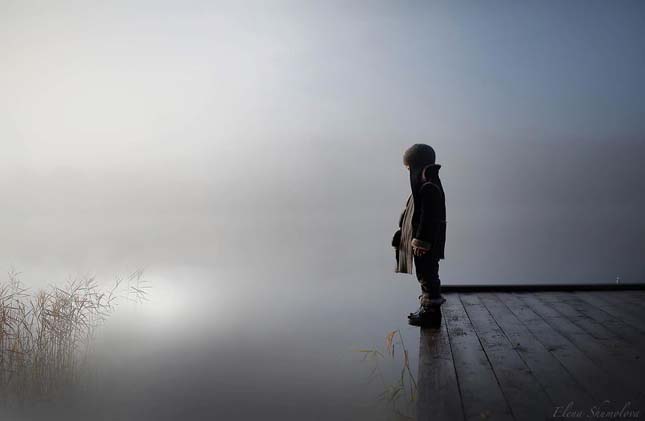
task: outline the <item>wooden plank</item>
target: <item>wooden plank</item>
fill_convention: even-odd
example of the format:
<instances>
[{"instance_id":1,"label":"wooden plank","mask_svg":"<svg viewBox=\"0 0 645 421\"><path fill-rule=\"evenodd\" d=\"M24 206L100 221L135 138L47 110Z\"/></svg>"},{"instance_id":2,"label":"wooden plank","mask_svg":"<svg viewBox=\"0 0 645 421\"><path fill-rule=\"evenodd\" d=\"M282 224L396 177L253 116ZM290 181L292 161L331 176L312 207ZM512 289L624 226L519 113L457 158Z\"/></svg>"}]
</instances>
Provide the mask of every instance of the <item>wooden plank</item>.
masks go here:
<instances>
[{"instance_id":1,"label":"wooden plank","mask_svg":"<svg viewBox=\"0 0 645 421\"><path fill-rule=\"evenodd\" d=\"M488 359L471 324L459 299L457 294L445 294L447 301L443 304L442 309L447 328L463 404L465 419L470 420L492 419L499 420L510 420L514 419Z\"/></svg>"},{"instance_id":2,"label":"wooden plank","mask_svg":"<svg viewBox=\"0 0 645 421\"><path fill-rule=\"evenodd\" d=\"M542 421L552 415L554 406L542 387L523 360L514 349L511 343L486 308L479 300L476 295L467 293L459 295L470 322L473 326L494 371L503 392L515 418L519 420L538 420Z\"/></svg>"},{"instance_id":3,"label":"wooden plank","mask_svg":"<svg viewBox=\"0 0 645 421\"><path fill-rule=\"evenodd\" d=\"M639 304L633 302L625 296L621 296L612 292L604 292L606 293L594 294L602 300L604 300L613 305L617 305L624 309L628 312L632 314L636 319L643 320L645 317L645 307Z\"/></svg>"},{"instance_id":4,"label":"wooden plank","mask_svg":"<svg viewBox=\"0 0 645 421\"><path fill-rule=\"evenodd\" d=\"M561 329L569 326L571 331L580 342L579 346L586 350L610 357L608 361L602 360L612 370L628 368L645 376L645 362L642 358L643 354L634 347L594 320L579 312L566 302L571 293L541 293L534 296L545 302L572 323L564 325L558 322ZM640 380L632 376L627 376L625 382L637 393L643 389Z\"/></svg>"},{"instance_id":5,"label":"wooden plank","mask_svg":"<svg viewBox=\"0 0 645 421\"><path fill-rule=\"evenodd\" d=\"M581 299L579 295L575 293L569 293L564 298L571 307L603 326L611 333L607 335L611 338L618 337L635 347L635 349L642 353L645 353L645 333L642 332L628 324L619 318L589 302ZM643 358L645 362L645 355Z\"/></svg>"},{"instance_id":6,"label":"wooden plank","mask_svg":"<svg viewBox=\"0 0 645 421\"><path fill-rule=\"evenodd\" d=\"M605 292L600 294L596 292L597 293L592 294L597 297L601 300L605 301L612 305L617 305L639 318L645 317L645 307L638 304L632 302L627 297L618 295L613 292Z\"/></svg>"},{"instance_id":7,"label":"wooden plank","mask_svg":"<svg viewBox=\"0 0 645 421\"><path fill-rule=\"evenodd\" d=\"M570 292L560 293L536 294L534 296L551 305L554 309L580 328L584 330L597 339L607 339L612 337L611 333L599 323L589 317L585 314L580 312L568 304L571 294Z\"/></svg>"},{"instance_id":8,"label":"wooden plank","mask_svg":"<svg viewBox=\"0 0 645 421\"><path fill-rule=\"evenodd\" d=\"M628 324L632 327L645 334L645 326L643 326L643 319L635 316L624 308L624 306L614 304L600 298L600 294L585 291L581 292L575 292L574 294L581 299L590 303Z\"/></svg>"},{"instance_id":9,"label":"wooden plank","mask_svg":"<svg viewBox=\"0 0 645 421\"><path fill-rule=\"evenodd\" d=\"M633 299L638 299L638 301L644 305L645 305L645 291L641 290L638 290L634 291L629 291L633 294L630 294L635 298Z\"/></svg>"},{"instance_id":10,"label":"wooden plank","mask_svg":"<svg viewBox=\"0 0 645 421\"><path fill-rule=\"evenodd\" d=\"M441 327L437 329L429 328L420 328L420 334L418 378L417 420L427 420L447 421L464 420L464 416L452 353L445 321L442 320Z\"/></svg>"},{"instance_id":11,"label":"wooden plank","mask_svg":"<svg viewBox=\"0 0 645 421\"><path fill-rule=\"evenodd\" d=\"M607 393L613 393L616 398L615 402L640 402L643 397L642 383L639 376L630 376L620 375L636 368L633 360L626 360L621 352L616 348L608 346L592 336L576 325L567 317L554 308L553 303L557 301L553 293L536 293L525 295L522 299L531 306L532 310L542 318L557 331L565 337L600 368L605 372L607 377L612 383L611 388L607 389Z\"/></svg>"},{"instance_id":12,"label":"wooden plank","mask_svg":"<svg viewBox=\"0 0 645 421\"><path fill-rule=\"evenodd\" d=\"M565 367L511 311L499 298L496 294L489 293L477 294L477 295L503 331L515 349L539 381L554 404L552 408L554 413L556 407L565 405L572 401L577 408L591 408L595 403L592 399L591 394L582 387Z\"/></svg>"},{"instance_id":13,"label":"wooden plank","mask_svg":"<svg viewBox=\"0 0 645 421\"><path fill-rule=\"evenodd\" d=\"M549 291L641 291L645 291L645 283L615 284L582 284L578 283L572 284L564 284L558 283L540 284L511 283L513 284L474 284L442 285L442 292L526 292Z\"/></svg>"},{"instance_id":14,"label":"wooden plank","mask_svg":"<svg viewBox=\"0 0 645 421\"><path fill-rule=\"evenodd\" d=\"M614 296L624 300L632 304L636 305L640 307L645 308L645 291L613 291L610 293Z\"/></svg>"},{"instance_id":15,"label":"wooden plank","mask_svg":"<svg viewBox=\"0 0 645 421\"><path fill-rule=\"evenodd\" d=\"M609 374L600 368L565 337L556 330L526 304L522 298L530 293L495 294L542 344L552 353L576 380L578 384L586 390L598 403L608 399L613 401L620 400L621 394L614 389L615 383L610 380Z\"/></svg>"}]
</instances>

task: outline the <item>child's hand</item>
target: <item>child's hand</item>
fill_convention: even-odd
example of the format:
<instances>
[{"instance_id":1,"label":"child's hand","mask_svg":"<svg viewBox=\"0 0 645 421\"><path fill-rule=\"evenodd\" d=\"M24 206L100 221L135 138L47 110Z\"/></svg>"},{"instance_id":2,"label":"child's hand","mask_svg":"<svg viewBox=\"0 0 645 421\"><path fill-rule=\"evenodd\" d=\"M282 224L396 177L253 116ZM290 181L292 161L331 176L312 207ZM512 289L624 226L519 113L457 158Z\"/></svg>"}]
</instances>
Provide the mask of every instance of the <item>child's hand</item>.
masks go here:
<instances>
[{"instance_id":1,"label":"child's hand","mask_svg":"<svg viewBox=\"0 0 645 421\"><path fill-rule=\"evenodd\" d=\"M417 247L413 247L413 251L414 255L419 256L421 256L427 253L428 251L428 249L421 248Z\"/></svg>"}]
</instances>

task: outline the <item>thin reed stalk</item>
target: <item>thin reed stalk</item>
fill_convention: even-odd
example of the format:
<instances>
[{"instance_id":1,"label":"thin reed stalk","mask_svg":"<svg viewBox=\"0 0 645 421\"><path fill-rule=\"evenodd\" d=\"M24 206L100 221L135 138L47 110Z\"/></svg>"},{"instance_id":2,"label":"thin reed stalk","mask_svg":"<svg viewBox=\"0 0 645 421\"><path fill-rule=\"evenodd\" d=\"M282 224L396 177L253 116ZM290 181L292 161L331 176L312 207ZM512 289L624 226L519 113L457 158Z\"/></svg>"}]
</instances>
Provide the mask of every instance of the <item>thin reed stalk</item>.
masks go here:
<instances>
[{"instance_id":1,"label":"thin reed stalk","mask_svg":"<svg viewBox=\"0 0 645 421\"><path fill-rule=\"evenodd\" d=\"M33 293L21 284L18 273L13 270L8 273L8 281L0 284L0 396L3 403L53 399L69 386L77 385L81 379L96 331L114 311L119 301L123 299L139 301L145 300L148 286L142 278L142 271L138 270L124 278L117 278L110 289L102 289L94 277L71 279L62 287L53 286Z\"/></svg>"},{"instance_id":2,"label":"thin reed stalk","mask_svg":"<svg viewBox=\"0 0 645 421\"><path fill-rule=\"evenodd\" d=\"M372 367L368 381L379 379L383 391L377 397L378 401L386 404L389 411L390 419L398 421L409 421L414 419L414 404L417 397L417 384L410 365L409 353L400 329L387 333L385 340L385 346L383 352L376 349L362 349L355 351L363 354L363 360L371 363ZM388 381L380 363L385 361L386 354L391 361L399 365L398 374L395 381ZM396 349L400 347L400 362L397 356Z\"/></svg>"}]
</instances>

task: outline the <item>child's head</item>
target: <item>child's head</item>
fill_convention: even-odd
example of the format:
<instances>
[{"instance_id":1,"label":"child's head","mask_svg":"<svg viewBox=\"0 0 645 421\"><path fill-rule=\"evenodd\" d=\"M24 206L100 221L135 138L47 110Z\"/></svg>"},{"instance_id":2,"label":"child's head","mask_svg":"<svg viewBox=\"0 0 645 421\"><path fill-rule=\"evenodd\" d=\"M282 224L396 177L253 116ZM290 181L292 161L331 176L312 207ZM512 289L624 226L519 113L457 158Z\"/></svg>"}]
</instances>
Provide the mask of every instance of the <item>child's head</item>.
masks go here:
<instances>
[{"instance_id":1,"label":"child's head","mask_svg":"<svg viewBox=\"0 0 645 421\"><path fill-rule=\"evenodd\" d=\"M425 144L415 144L407 149L403 157L403 162L407 169L413 168L422 167L427 165L434 164L436 157L434 149L430 146Z\"/></svg>"}]
</instances>

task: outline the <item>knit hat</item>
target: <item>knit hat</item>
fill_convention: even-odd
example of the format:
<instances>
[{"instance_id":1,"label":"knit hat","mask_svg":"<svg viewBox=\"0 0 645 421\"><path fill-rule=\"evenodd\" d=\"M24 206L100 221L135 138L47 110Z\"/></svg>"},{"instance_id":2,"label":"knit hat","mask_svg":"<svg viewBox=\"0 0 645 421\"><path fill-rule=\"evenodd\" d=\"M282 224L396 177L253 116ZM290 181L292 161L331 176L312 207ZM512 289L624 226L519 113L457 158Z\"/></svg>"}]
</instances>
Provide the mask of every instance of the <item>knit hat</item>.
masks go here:
<instances>
[{"instance_id":1,"label":"knit hat","mask_svg":"<svg viewBox=\"0 0 645 421\"><path fill-rule=\"evenodd\" d=\"M436 157L434 149L430 146L425 144L415 144L407 149L403 157L403 161L404 165L411 167L423 167L427 165L434 164Z\"/></svg>"}]
</instances>

